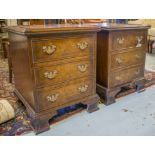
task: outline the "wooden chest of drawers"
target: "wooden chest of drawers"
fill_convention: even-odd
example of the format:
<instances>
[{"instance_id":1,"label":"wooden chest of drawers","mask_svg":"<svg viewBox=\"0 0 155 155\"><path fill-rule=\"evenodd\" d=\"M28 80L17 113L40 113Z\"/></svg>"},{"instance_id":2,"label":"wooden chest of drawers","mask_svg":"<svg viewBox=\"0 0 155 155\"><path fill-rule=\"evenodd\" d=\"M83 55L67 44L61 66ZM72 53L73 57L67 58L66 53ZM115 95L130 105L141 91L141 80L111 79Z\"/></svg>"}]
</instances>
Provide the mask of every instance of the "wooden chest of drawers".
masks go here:
<instances>
[{"instance_id":1,"label":"wooden chest of drawers","mask_svg":"<svg viewBox=\"0 0 155 155\"><path fill-rule=\"evenodd\" d=\"M149 27L145 26L134 25L112 24L108 24L104 25L101 25L102 29L98 34L97 39L98 39L97 44L97 91L99 95L105 99L107 105L115 102L115 96L121 89L124 86L134 83L137 88L139 89L143 87L144 68L145 62L145 53L147 50L147 31Z\"/></svg>"},{"instance_id":2,"label":"wooden chest of drawers","mask_svg":"<svg viewBox=\"0 0 155 155\"><path fill-rule=\"evenodd\" d=\"M96 92L96 39L97 35L96 34L99 29L99 27L87 25L55 25L53 26L46 26L12 27L8 27L9 36L10 42L10 49L12 57L13 70L15 79L15 93L19 98L25 105L27 109L29 115L32 119L31 123L36 133L39 133L49 129L48 121L52 116L56 115L56 111L59 109L73 104L80 103L80 102L87 105L87 111L92 112L98 109L97 105L99 98Z\"/></svg>"}]
</instances>

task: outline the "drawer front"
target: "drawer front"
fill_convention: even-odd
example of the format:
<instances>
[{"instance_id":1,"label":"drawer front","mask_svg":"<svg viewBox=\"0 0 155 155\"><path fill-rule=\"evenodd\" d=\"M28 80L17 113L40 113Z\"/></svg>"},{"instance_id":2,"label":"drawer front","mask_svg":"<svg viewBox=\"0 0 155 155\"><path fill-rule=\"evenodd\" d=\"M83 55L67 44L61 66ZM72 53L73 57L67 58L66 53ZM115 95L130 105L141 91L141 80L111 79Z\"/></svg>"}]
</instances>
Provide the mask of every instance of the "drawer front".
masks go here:
<instances>
[{"instance_id":1,"label":"drawer front","mask_svg":"<svg viewBox=\"0 0 155 155\"><path fill-rule=\"evenodd\" d=\"M66 84L59 86L51 87L47 87L40 89L37 90L37 96L39 111L40 111L55 107L62 105L66 103L74 102L76 100L81 99L88 96L93 94L93 80L88 78L84 78L75 81L71 81Z\"/></svg>"},{"instance_id":2,"label":"drawer front","mask_svg":"<svg viewBox=\"0 0 155 155\"><path fill-rule=\"evenodd\" d=\"M51 84L55 84L59 82L63 82L71 80L82 77L87 77L85 76L93 75L93 63L89 63L91 62L88 60L82 60L77 62L71 63L71 62L69 63L61 64L47 67L39 68L34 69L36 82L36 86L45 86Z\"/></svg>"},{"instance_id":3,"label":"drawer front","mask_svg":"<svg viewBox=\"0 0 155 155\"><path fill-rule=\"evenodd\" d=\"M145 51L143 50L139 50L131 49L130 51L129 49L127 53L125 50L121 53L113 54L111 56L111 68L114 69L118 68L127 67L131 65L133 65L144 64L145 62Z\"/></svg>"},{"instance_id":4,"label":"drawer front","mask_svg":"<svg viewBox=\"0 0 155 155\"><path fill-rule=\"evenodd\" d=\"M110 86L113 87L123 84L128 83L126 82L130 82L138 78L140 78L144 76L144 66L138 66L140 67L136 67L128 69L127 69L112 73L111 76L110 82Z\"/></svg>"},{"instance_id":5,"label":"drawer front","mask_svg":"<svg viewBox=\"0 0 155 155\"><path fill-rule=\"evenodd\" d=\"M130 48L143 48L147 46L147 33L146 31L136 30L138 31L134 30L136 31L125 31L111 32L110 46L110 50L114 51L115 53L115 50L118 50Z\"/></svg>"},{"instance_id":6,"label":"drawer front","mask_svg":"<svg viewBox=\"0 0 155 155\"><path fill-rule=\"evenodd\" d=\"M94 37L82 37L72 38L66 37L68 38L63 37L65 38L60 38L36 40L32 40L32 45L33 61L36 62L36 61L39 62L50 61L62 59L72 57L80 57L88 55L93 52L94 46Z\"/></svg>"}]
</instances>

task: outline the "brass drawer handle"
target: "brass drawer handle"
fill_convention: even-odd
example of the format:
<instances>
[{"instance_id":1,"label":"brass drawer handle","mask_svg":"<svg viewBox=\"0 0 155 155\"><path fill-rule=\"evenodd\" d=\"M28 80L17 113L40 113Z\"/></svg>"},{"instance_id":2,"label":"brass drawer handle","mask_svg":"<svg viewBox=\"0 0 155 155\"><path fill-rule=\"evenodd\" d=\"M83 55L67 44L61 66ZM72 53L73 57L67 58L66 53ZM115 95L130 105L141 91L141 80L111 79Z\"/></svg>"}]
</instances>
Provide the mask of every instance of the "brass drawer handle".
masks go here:
<instances>
[{"instance_id":1,"label":"brass drawer handle","mask_svg":"<svg viewBox=\"0 0 155 155\"><path fill-rule=\"evenodd\" d=\"M141 70L138 70L134 73L137 75L139 75L140 71Z\"/></svg>"},{"instance_id":2,"label":"brass drawer handle","mask_svg":"<svg viewBox=\"0 0 155 155\"><path fill-rule=\"evenodd\" d=\"M88 43L86 42L80 42L78 43L77 44L77 48L81 49L82 50L86 49L88 47Z\"/></svg>"},{"instance_id":3,"label":"brass drawer handle","mask_svg":"<svg viewBox=\"0 0 155 155\"><path fill-rule=\"evenodd\" d=\"M117 38L117 43L121 45L122 44L123 44L125 39L122 37L121 38Z\"/></svg>"},{"instance_id":4,"label":"brass drawer handle","mask_svg":"<svg viewBox=\"0 0 155 155\"><path fill-rule=\"evenodd\" d=\"M116 58L116 62L119 64L121 64L123 62L121 58Z\"/></svg>"},{"instance_id":5,"label":"brass drawer handle","mask_svg":"<svg viewBox=\"0 0 155 155\"><path fill-rule=\"evenodd\" d=\"M47 46L43 46L42 48L43 52L48 54L49 55L53 54L56 50L56 46L54 45L49 45Z\"/></svg>"},{"instance_id":6,"label":"brass drawer handle","mask_svg":"<svg viewBox=\"0 0 155 155\"><path fill-rule=\"evenodd\" d=\"M87 70L88 65L86 64L80 64L82 65L78 65L78 67L79 71L84 72Z\"/></svg>"},{"instance_id":7,"label":"brass drawer handle","mask_svg":"<svg viewBox=\"0 0 155 155\"><path fill-rule=\"evenodd\" d=\"M140 55L137 54L135 55L136 59L140 59Z\"/></svg>"},{"instance_id":8,"label":"brass drawer handle","mask_svg":"<svg viewBox=\"0 0 155 155\"><path fill-rule=\"evenodd\" d=\"M115 79L119 81L122 80L121 76L116 76Z\"/></svg>"},{"instance_id":9,"label":"brass drawer handle","mask_svg":"<svg viewBox=\"0 0 155 155\"><path fill-rule=\"evenodd\" d=\"M50 102L55 102L59 96L59 94L57 92L56 94L52 94L46 97L47 101Z\"/></svg>"},{"instance_id":10,"label":"brass drawer handle","mask_svg":"<svg viewBox=\"0 0 155 155\"><path fill-rule=\"evenodd\" d=\"M142 42L143 36L137 36L136 38L137 42L136 47L141 47L142 45L141 40Z\"/></svg>"},{"instance_id":11,"label":"brass drawer handle","mask_svg":"<svg viewBox=\"0 0 155 155\"><path fill-rule=\"evenodd\" d=\"M45 72L44 74L44 78L45 77L49 79L51 79L55 78L58 72L55 70L50 72Z\"/></svg>"},{"instance_id":12,"label":"brass drawer handle","mask_svg":"<svg viewBox=\"0 0 155 155\"><path fill-rule=\"evenodd\" d=\"M87 91L88 87L88 85L83 85L85 86L81 86L77 89L82 93L83 93Z\"/></svg>"}]
</instances>

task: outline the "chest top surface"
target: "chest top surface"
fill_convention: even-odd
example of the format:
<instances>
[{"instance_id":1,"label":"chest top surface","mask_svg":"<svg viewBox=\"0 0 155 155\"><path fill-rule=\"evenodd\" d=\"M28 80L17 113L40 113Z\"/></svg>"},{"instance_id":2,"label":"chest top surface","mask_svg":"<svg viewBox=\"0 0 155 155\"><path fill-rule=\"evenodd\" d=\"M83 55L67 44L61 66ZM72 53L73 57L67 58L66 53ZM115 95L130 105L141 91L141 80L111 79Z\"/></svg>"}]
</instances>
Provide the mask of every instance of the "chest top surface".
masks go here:
<instances>
[{"instance_id":1,"label":"chest top surface","mask_svg":"<svg viewBox=\"0 0 155 155\"><path fill-rule=\"evenodd\" d=\"M11 32L24 35L28 35L43 34L61 33L65 33L78 32L96 32L100 30L100 26L96 25L84 24L54 24L52 25L38 25L22 26L16 26L6 27L6 28L8 32Z\"/></svg>"},{"instance_id":2,"label":"chest top surface","mask_svg":"<svg viewBox=\"0 0 155 155\"><path fill-rule=\"evenodd\" d=\"M100 26L102 30L110 31L121 30L127 30L142 29L148 29L151 27L148 25L134 24L123 24L109 23L101 23L103 24L98 24L98 26Z\"/></svg>"}]
</instances>

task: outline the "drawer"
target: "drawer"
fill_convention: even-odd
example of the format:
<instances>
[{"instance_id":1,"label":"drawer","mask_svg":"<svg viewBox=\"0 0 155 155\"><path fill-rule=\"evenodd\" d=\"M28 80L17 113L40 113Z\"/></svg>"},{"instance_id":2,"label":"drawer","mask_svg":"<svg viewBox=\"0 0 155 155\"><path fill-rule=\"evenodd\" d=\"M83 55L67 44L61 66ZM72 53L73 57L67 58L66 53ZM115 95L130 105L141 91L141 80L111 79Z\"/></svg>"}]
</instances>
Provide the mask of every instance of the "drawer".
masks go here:
<instances>
[{"instance_id":1,"label":"drawer","mask_svg":"<svg viewBox=\"0 0 155 155\"><path fill-rule=\"evenodd\" d=\"M62 37L64 38L39 39L32 40L32 45L33 61L36 62L36 61L39 62L49 61L58 60L71 57L80 57L88 55L94 50L94 39L96 38L90 37L66 37L68 38Z\"/></svg>"},{"instance_id":2,"label":"drawer","mask_svg":"<svg viewBox=\"0 0 155 155\"><path fill-rule=\"evenodd\" d=\"M36 96L37 94L37 101L39 109L39 111L46 110L50 108L55 107L62 105L66 103L68 103L68 104L77 100L79 100L83 98L93 94L93 79L86 78L82 78L77 80L71 81L65 84L57 86L47 87L41 89L37 89Z\"/></svg>"},{"instance_id":3,"label":"drawer","mask_svg":"<svg viewBox=\"0 0 155 155\"><path fill-rule=\"evenodd\" d=\"M127 69L126 69L116 72L112 73L111 75L110 82L110 86L113 87L123 84L130 82L138 78L140 78L144 76L144 66L137 66L139 67L135 67Z\"/></svg>"},{"instance_id":4,"label":"drawer","mask_svg":"<svg viewBox=\"0 0 155 155\"><path fill-rule=\"evenodd\" d=\"M141 30L137 31L136 30L134 31L124 31L112 32L110 35L110 50L114 51L114 52L118 50L130 48L143 48L147 46L147 32L145 31L139 31Z\"/></svg>"},{"instance_id":5,"label":"drawer","mask_svg":"<svg viewBox=\"0 0 155 155\"><path fill-rule=\"evenodd\" d=\"M90 63L90 60L81 60L77 62L74 62L75 60L75 58L73 62L72 62L60 64L58 65L54 65L46 67L39 68L35 68L34 71L35 76L36 86L44 86L54 84L61 82L63 82L75 79L78 78L76 79L83 77L88 76L93 74L93 63Z\"/></svg>"},{"instance_id":6,"label":"drawer","mask_svg":"<svg viewBox=\"0 0 155 155\"><path fill-rule=\"evenodd\" d=\"M144 64L145 62L145 50L140 50L142 49L138 50L133 49L129 50L123 50L123 52L121 53L112 54L111 57L111 68L114 69L125 67L127 67L131 65L133 65Z\"/></svg>"}]
</instances>

